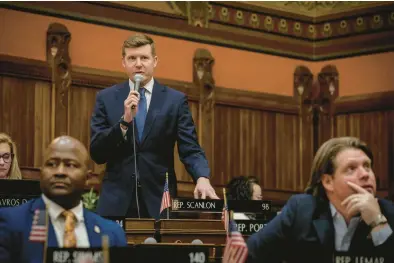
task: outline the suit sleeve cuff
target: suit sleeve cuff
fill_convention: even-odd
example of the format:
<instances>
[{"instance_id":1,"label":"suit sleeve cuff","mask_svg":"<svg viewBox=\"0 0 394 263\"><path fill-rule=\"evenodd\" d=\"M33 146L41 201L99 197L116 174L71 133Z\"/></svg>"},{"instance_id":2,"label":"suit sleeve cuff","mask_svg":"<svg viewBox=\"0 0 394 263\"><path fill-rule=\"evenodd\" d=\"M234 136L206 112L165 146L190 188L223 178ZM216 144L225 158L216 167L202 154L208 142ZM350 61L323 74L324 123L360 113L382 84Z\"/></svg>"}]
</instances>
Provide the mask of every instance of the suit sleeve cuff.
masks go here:
<instances>
[{"instance_id":1,"label":"suit sleeve cuff","mask_svg":"<svg viewBox=\"0 0 394 263\"><path fill-rule=\"evenodd\" d=\"M124 127L120 126L122 134L124 139L127 140L127 135L126 137L127 130L126 130L122 128Z\"/></svg>"},{"instance_id":2,"label":"suit sleeve cuff","mask_svg":"<svg viewBox=\"0 0 394 263\"><path fill-rule=\"evenodd\" d=\"M393 232L389 224L387 224L387 225L378 231L374 232L371 233L372 238L374 246L378 246L382 244L391 236Z\"/></svg>"}]
</instances>

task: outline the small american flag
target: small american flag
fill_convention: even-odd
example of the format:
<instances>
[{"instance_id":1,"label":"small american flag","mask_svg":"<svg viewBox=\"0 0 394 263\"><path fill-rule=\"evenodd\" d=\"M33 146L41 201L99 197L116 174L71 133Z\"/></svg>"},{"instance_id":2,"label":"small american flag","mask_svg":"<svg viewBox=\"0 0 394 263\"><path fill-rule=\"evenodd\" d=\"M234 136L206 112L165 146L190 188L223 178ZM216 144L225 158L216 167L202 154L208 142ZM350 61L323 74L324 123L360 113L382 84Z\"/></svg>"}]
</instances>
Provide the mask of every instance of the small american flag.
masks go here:
<instances>
[{"instance_id":1,"label":"small american flag","mask_svg":"<svg viewBox=\"0 0 394 263\"><path fill-rule=\"evenodd\" d=\"M244 263L246 260L248 252L248 249L246 244L240 232L237 231L236 226L234 221L229 222L230 231L230 235L227 237L225 249L223 255L223 263Z\"/></svg>"},{"instance_id":2,"label":"small american flag","mask_svg":"<svg viewBox=\"0 0 394 263\"><path fill-rule=\"evenodd\" d=\"M40 210L36 209L34 213L31 231L30 233L29 240L33 242L45 242L46 240L47 233L46 220L46 211L44 210Z\"/></svg>"},{"instance_id":3,"label":"small american flag","mask_svg":"<svg viewBox=\"0 0 394 263\"><path fill-rule=\"evenodd\" d=\"M171 202L169 190L168 183L168 175L166 174L165 186L164 187L163 195L161 204L160 213L162 213L162 211L170 207L171 207Z\"/></svg>"}]
</instances>

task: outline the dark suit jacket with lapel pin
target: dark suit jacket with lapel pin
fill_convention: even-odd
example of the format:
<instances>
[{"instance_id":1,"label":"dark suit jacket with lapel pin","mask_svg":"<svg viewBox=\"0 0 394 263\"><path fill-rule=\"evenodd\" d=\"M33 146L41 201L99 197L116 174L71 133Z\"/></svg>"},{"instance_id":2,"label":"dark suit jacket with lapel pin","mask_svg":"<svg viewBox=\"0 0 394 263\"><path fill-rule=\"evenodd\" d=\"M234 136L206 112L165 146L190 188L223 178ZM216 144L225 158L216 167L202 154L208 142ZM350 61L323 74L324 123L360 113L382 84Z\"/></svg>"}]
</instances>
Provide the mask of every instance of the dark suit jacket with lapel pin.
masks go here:
<instances>
[{"instance_id":1,"label":"dark suit jacket with lapel pin","mask_svg":"<svg viewBox=\"0 0 394 263\"><path fill-rule=\"evenodd\" d=\"M42 198L38 198L30 201L25 204L16 207L4 208L0 209L0 263L43 263L44 242L33 242L29 240L35 210L40 210L45 211L45 205ZM109 239L109 246L113 246L122 247L127 246L126 236L124 231L117 223L101 217L85 209L83 211L84 217L84 221L89 239L90 247L102 247L102 235L108 235ZM48 242L48 247L58 247L56 235L52 224L49 219L47 238Z\"/></svg>"},{"instance_id":2,"label":"dark suit jacket with lapel pin","mask_svg":"<svg viewBox=\"0 0 394 263\"><path fill-rule=\"evenodd\" d=\"M257 262L278 263L284 260L288 263L297 262L307 263L326 262L333 262L332 256L335 251L335 232L331 212L328 201L320 201L312 195L304 194L295 195L290 198L280 214L267 224L267 226L249 238L247 242L249 252L249 256L247 262ZM375 247L371 238L368 237L371 230L362 220L358 225L356 231L353 236L349 249L349 253L367 253L371 252L381 255L392 255L394 246L394 238L393 233L382 245ZM382 212L386 217L391 228L394 229L394 204L389 201L379 199L379 204Z\"/></svg>"},{"instance_id":3,"label":"dark suit jacket with lapel pin","mask_svg":"<svg viewBox=\"0 0 394 263\"><path fill-rule=\"evenodd\" d=\"M195 127L185 94L160 84L154 79L152 95L145 123L142 139L136 139L137 165L139 171L143 197L146 206L151 217L158 218L165 181L165 175L168 171L170 193L172 197L176 196L176 177L174 167L174 146L177 141L179 156L186 169L195 182L199 177L210 177L210 171L205 155L198 142ZM97 95L95 107L91 120L91 136L90 153L93 160L99 164L107 163L106 170L102 185L97 211L101 216L125 216L134 195L135 175L132 128L126 132L127 140L124 139L119 122L124 113L124 102L130 92L129 81L101 90ZM138 134L136 125L134 134Z\"/></svg>"}]
</instances>

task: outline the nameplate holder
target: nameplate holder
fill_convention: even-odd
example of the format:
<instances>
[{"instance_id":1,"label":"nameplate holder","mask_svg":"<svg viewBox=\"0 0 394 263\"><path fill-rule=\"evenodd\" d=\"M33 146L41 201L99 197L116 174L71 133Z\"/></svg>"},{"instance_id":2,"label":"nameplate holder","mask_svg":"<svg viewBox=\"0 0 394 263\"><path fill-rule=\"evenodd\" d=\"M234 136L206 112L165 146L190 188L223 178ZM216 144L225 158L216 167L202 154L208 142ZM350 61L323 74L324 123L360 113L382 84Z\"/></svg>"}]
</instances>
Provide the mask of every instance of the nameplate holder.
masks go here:
<instances>
[{"instance_id":1,"label":"nameplate holder","mask_svg":"<svg viewBox=\"0 0 394 263\"><path fill-rule=\"evenodd\" d=\"M126 219L125 217L115 216L102 216L105 218L111 220L115 222L120 226L121 226L124 231L126 231Z\"/></svg>"},{"instance_id":2,"label":"nameplate holder","mask_svg":"<svg viewBox=\"0 0 394 263\"><path fill-rule=\"evenodd\" d=\"M342 252L336 251L333 255L333 263L392 263L394 258L394 256L392 255L386 255L375 253L377 252L366 253L362 251L358 251L353 253L347 252Z\"/></svg>"},{"instance_id":3,"label":"nameplate holder","mask_svg":"<svg viewBox=\"0 0 394 263\"><path fill-rule=\"evenodd\" d=\"M209 262L209 248L205 246L193 245L173 244L139 244L134 247L135 251L134 262L160 262L183 263L204 263Z\"/></svg>"},{"instance_id":4,"label":"nameplate holder","mask_svg":"<svg viewBox=\"0 0 394 263\"><path fill-rule=\"evenodd\" d=\"M246 235L250 235L256 233L262 229L268 224L269 220L234 220L237 227L237 229L241 234Z\"/></svg>"},{"instance_id":5,"label":"nameplate holder","mask_svg":"<svg viewBox=\"0 0 394 263\"><path fill-rule=\"evenodd\" d=\"M30 195L0 195L0 207L13 207L21 205L28 202L30 200L37 197L38 196Z\"/></svg>"},{"instance_id":6,"label":"nameplate holder","mask_svg":"<svg viewBox=\"0 0 394 263\"><path fill-rule=\"evenodd\" d=\"M247 212L260 213L264 213L271 212L271 201L265 200L228 200L228 209L233 211L236 212Z\"/></svg>"},{"instance_id":7,"label":"nameplate holder","mask_svg":"<svg viewBox=\"0 0 394 263\"><path fill-rule=\"evenodd\" d=\"M173 212L181 211L184 212L222 212L223 208L223 200L213 200L207 199L203 200L199 199L191 199L175 198L173 199L172 200L172 206L171 208Z\"/></svg>"},{"instance_id":8,"label":"nameplate holder","mask_svg":"<svg viewBox=\"0 0 394 263\"><path fill-rule=\"evenodd\" d=\"M47 252L46 263L105 263L104 258L104 251L100 248L64 248L48 247Z\"/></svg>"}]
</instances>

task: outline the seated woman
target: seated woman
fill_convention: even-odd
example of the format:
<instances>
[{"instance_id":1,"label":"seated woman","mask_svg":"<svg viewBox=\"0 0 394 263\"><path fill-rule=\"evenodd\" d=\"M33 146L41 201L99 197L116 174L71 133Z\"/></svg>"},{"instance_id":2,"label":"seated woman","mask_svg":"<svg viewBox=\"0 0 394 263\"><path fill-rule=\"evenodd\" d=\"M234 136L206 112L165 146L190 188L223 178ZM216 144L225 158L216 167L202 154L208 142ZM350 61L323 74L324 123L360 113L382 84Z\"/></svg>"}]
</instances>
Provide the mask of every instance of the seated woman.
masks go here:
<instances>
[{"instance_id":1,"label":"seated woman","mask_svg":"<svg viewBox=\"0 0 394 263\"><path fill-rule=\"evenodd\" d=\"M20 171L17 159L16 148L15 144L8 135L4 133L0 133L0 179L22 179L21 171Z\"/></svg>"},{"instance_id":2,"label":"seated woman","mask_svg":"<svg viewBox=\"0 0 394 263\"><path fill-rule=\"evenodd\" d=\"M262 190L256 177L250 176L249 177L243 176L233 178L226 187L227 199L230 200L262 200ZM256 215L248 213L234 213L233 216L235 220L240 219L254 219Z\"/></svg>"}]
</instances>

